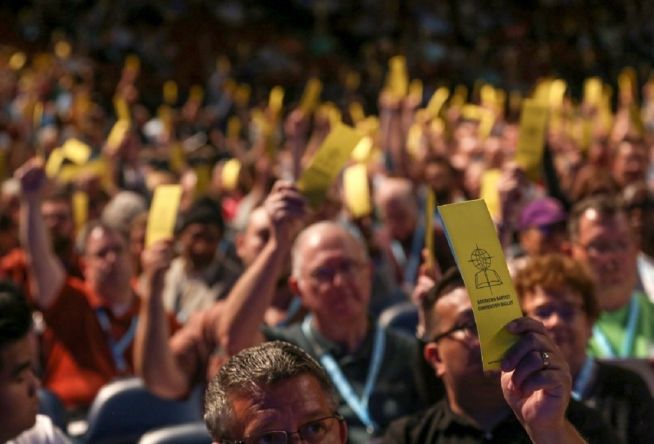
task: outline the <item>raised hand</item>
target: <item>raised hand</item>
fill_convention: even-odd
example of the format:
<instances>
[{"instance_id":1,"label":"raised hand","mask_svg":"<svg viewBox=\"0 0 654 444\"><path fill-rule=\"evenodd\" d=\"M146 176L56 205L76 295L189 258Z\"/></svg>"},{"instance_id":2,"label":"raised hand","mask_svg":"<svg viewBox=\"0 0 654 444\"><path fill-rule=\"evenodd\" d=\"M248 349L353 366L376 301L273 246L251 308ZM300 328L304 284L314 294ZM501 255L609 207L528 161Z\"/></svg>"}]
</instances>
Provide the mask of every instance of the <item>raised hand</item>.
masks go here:
<instances>
[{"instance_id":1,"label":"raised hand","mask_svg":"<svg viewBox=\"0 0 654 444\"><path fill-rule=\"evenodd\" d=\"M28 199L38 198L45 187L47 181L43 161L39 158L33 158L29 160L15 171L14 176L20 183L23 198Z\"/></svg>"},{"instance_id":2,"label":"raised hand","mask_svg":"<svg viewBox=\"0 0 654 444\"><path fill-rule=\"evenodd\" d=\"M294 237L301 229L308 212L306 200L300 193L296 186L287 181L279 181L275 183L271 192L265 200L263 205L270 219L272 228L272 238L281 246L289 247Z\"/></svg>"},{"instance_id":3,"label":"raised hand","mask_svg":"<svg viewBox=\"0 0 654 444\"><path fill-rule=\"evenodd\" d=\"M566 423L565 414L571 395L572 379L567 362L541 323L530 318L521 318L511 322L506 328L512 333L520 335L519 341L507 352L502 361L501 385L504 396L519 420L533 439L539 435L552 433L565 427Z\"/></svg>"}]
</instances>

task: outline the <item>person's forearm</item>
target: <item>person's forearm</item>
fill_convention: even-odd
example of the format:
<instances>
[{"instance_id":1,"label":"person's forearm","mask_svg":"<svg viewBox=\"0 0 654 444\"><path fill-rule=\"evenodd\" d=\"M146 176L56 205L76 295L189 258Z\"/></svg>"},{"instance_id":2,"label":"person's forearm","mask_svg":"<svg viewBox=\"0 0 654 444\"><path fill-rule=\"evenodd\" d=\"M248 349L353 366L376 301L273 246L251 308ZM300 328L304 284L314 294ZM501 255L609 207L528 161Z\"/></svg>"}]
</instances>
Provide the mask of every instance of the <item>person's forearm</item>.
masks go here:
<instances>
[{"instance_id":1,"label":"person's forearm","mask_svg":"<svg viewBox=\"0 0 654 444\"><path fill-rule=\"evenodd\" d=\"M183 396L188 392L190 384L188 379L177 364L169 344L170 332L161 296L161 288L154 289L147 284L142 287L143 295L136 337L134 343L134 360L135 370L138 376L142 377L150 390L159 396L170 398L178 398Z\"/></svg>"},{"instance_id":2,"label":"person's forearm","mask_svg":"<svg viewBox=\"0 0 654 444\"><path fill-rule=\"evenodd\" d=\"M263 250L237 281L224 302L224 310L218 330L219 341L224 350L230 355L237 353L244 348L255 345L261 338L259 331L266 310L271 304L284 264L287 259L288 248L279 246L270 240Z\"/></svg>"},{"instance_id":3,"label":"person's forearm","mask_svg":"<svg viewBox=\"0 0 654 444\"><path fill-rule=\"evenodd\" d=\"M586 442L571 423L569 421L565 420L561 427L544 429L539 431L531 430L527 426L526 429L531 439L534 444L585 444Z\"/></svg>"},{"instance_id":4,"label":"person's forearm","mask_svg":"<svg viewBox=\"0 0 654 444\"><path fill-rule=\"evenodd\" d=\"M34 292L35 301L40 308L47 309L53 304L64 283L65 277L63 266L52 250L48 233L44 223L40 208L40 199L34 196L22 198L20 212L20 240L26 251L31 272L30 276L31 282L35 287Z\"/></svg>"}]
</instances>

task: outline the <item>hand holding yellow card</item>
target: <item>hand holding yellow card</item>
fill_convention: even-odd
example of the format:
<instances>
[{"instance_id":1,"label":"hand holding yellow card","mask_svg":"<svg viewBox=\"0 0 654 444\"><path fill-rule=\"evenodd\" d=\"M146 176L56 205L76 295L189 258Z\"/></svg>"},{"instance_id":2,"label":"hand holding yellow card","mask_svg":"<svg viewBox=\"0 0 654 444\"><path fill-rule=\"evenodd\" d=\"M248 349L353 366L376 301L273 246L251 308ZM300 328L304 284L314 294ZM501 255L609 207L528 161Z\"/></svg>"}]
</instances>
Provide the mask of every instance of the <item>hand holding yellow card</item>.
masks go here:
<instances>
[{"instance_id":1,"label":"hand holding yellow card","mask_svg":"<svg viewBox=\"0 0 654 444\"><path fill-rule=\"evenodd\" d=\"M516 155L516 161L524 170L529 178L534 181L538 180L541 168L548 116L548 110L533 100L528 99L523 101Z\"/></svg>"},{"instance_id":2,"label":"hand holding yellow card","mask_svg":"<svg viewBox=\"0 0 654 444\"><path fill-rule=\"evenodd\" d=\"M148 216L146 235L146 247L150 246L159 240L172 238L174 234L174 230L182 192L181 186L177 185L159 185L155 190L153 199Z\"/></svg>"},{"instance_id":3,"label":"hand holding yellow card","mask_svg":"<svg viewBox=\"0 0 654 444\"><path fill-rule=\"evenodd\" d=\"M356 130L344 124L340 123L333 128L313 158L309 166L303 173L298 182L298 187L315 209L324 199L328 190L349 158L356 145L358 144L362 137Z\"/></svg>"},{"instance_id":4,"label":"hand holding yellow card","mask_svg":"<svg viewBox=\"0 0 654 444\"><path fill-rule=\"evenodd\" d=\"M516 342L517 337L508 333L504 327L511 321L522 316L522 314L496 231L484 201L480 199L438 207L445 227L448 240L470 297L479 336L484 371L498 369L503 355Z\"/></svg>"},{"instance_id":5,"label":"hand holding yellow card","mask_svg":"<svg viewBox=\"0 0 654 444\"><path fill-rule=\"evenodd\" d=\"M363 164L357 164L347 168L344 172L343 179L344 183L345 203L354 218L360 218L369 215L372 211L372 205L371 203L367 167Z\"/></svg>"}]
</instances>

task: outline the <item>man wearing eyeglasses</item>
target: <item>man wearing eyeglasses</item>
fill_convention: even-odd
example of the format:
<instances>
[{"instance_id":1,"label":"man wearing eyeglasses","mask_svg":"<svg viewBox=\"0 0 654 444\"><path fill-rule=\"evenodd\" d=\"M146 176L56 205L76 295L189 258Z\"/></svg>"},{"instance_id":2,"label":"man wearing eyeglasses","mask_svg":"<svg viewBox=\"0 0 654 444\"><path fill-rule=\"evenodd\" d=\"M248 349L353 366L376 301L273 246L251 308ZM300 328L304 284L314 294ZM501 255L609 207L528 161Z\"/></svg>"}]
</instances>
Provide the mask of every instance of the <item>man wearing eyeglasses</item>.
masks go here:
<instances>
[{"instance_id":1,"label":"man wearing eyeglasses","mask_svg":"<svg viewBox=\"0 0 654 444\"><path fill-rule=\"evenodd\" d=\"M329 378L319 364L297 346L279 340L243 350L231 358L210 383L206 391L204 420L215 443L226 444L286 444L298 439L307 444L343 444L347 442L347 426L343 419L336 411L337 405Z\"/></svg>"},{"instance_id":2,"label":"man wearing eyeglasses","mask_svg":"<svg viewBox=\"0 0 654 444\"><path fill-rule=\"evenodd\" d=\"M483 372L480 345L470 300L459 271L453 268L447 271L424 300L426 333L430 340L424 348L424 356L444 383L446 397L425 411L399 420L390 425L382 442L386 444L431 443L520 443L535 442L576 443L581 442L602 443L618 442L597 413L570 399L571 379L568 366L558 348L540 323L528 318L516 319L507 325L508 331L521 337L505 355L501 364L501 372Z\"/></svg>"},{"instance_id":3,"label":"man wearing eyeglasses","mask_svg":"<svg viewBox=\"0 0 654 444\"><path fill-rule=\"evenodd\" d=\"M390 420L421 409L421 402L417 390L412 364L416 362L418 350L414 339L377 326L369 315L372 270L365 246L343 226L329 221L318 222L304 229L293 242L293 234L306 211L306 202L295 186L285 182L278 182L264 204L272 223L271 235L264 249L238 282L224 303L223 318L217 328L222 346L230 354L235 354L244 348L259 344L265 340L282 340L296 344L320 362L327 371L339 394L339 413L345 417L350 433L350 443L364 443L381 434ZM260 329L266 309L272 302L271 286L286 261L286 253L291 250L291 268L290 287L300 298L309 315L300 323L285 327Z\"/></svg>"},{"instance_id":4,"label":"man wearing eyeglasses","mask_svg":"<svg viewBox=\"0 0 654 444\"><path fill-rule=\"evenodd\" d=\"M601 312L599 317L593 328L593 333L589 346L589 351L592 356L607 358L650 358L654 351L654 306L642 292L637 290L637 259L638 249L625 212L614 197L602 195L588 198L575 204L571 213L569 227L572 244L572 257L587 266L591 272L596 284L596 292Z\"/></svg>"},{"instance_id":5,"label":"man wearing eyeglasses","mask_svg":"<svg viewBox=\"0 0 654 444\"><path fill-rule=\"evenodd\" d=\"M530 259L513 279L521 302L522 308L526 315L541 322L561 351L570 368L573 380L572 397L600 411L624 443L635 443L654 442L654 401L646 384L638 374L626 369L595 360L587 355L586 346L592 332L592 326L599 313L593 281L581 264L563 255L549 255Z\"/></svg>"}]
</instances>

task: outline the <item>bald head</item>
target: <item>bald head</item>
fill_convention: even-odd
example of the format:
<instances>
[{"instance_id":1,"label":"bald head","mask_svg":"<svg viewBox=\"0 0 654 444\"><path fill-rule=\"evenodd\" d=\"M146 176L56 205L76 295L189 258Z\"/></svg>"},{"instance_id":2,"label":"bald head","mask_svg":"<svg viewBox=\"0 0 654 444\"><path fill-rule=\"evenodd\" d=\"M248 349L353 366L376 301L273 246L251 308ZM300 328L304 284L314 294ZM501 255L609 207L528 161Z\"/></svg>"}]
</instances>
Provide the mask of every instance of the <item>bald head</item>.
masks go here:
<instances>
[{"instance_id":1,"label":"bald head","mask_svg":"<svg viewBox=\"0 0 654 444\"><path fill-rule=\"evenodd\" d=\"M375 203L380 212L380 216L384 224L389 230L393 238L402 241L409 238L415 230L417 223L418 208L412 184L409 180L401 178L387 178L382 181L375 194Z\"/></svg>"},{"instance_id":2,"label":"bald head","mask_svg":"<svg viewBox=\"0 0 654 444\"><path fill-rule=\"evenodd\" d=\"M367 262L368 258L366 246L359 237L342 225L336 222L330 221L323 221L311 225L306 228L299 234L294 243L292 251L292 275L296 277L300 276L300 267L305 261L305 256L307 251L322 248L331 248L338 246L357 252L363 262Z\"/></svg>"}]
</instances>

